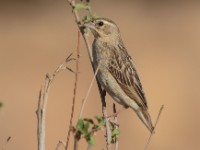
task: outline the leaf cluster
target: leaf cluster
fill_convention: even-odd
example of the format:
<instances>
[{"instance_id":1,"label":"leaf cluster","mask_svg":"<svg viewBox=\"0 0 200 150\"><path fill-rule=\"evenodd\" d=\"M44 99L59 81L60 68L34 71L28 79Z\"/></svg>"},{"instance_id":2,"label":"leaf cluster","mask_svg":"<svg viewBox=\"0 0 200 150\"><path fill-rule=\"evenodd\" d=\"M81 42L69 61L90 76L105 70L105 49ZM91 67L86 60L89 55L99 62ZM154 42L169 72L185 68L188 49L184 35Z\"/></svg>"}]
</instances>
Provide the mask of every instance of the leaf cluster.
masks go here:
<instances>
[{"instance_id":1,"label":"leaf cluster","mask_svg":"<svg viewBox=\"0 0 200 150\"><path fill-rule=\"evenodd\" d=\"M112 144L116 143L118 136L119 138L120 131L118 127L118 125L114 124L116 123L110 122L110 124L112 128L111 131L112 129L111 135L111 139L112 137L111 142Z\"/></svg>"},{"instance_id":2,"label":"leaf cluster","mask_svg":"<svg viewBox=\"0 0 200 150\"><path fill-rule=\"evenodd\" d=\"M92 13L90 5L90 1L88 0L86 0L86 2L81 1L81 2L75 4L74 9L75 10L83 10L81 9L88 11L88 15L87 15L82 18L82 22L84 23L91 22L89 21L93 20L97 18L99 18L99 16L98 16L94 13Z\"/></svg>"},{"instance_id":3,"label":"leaf cluster","mask_svg":"<svg viewBox=\"0 0 200 150\"><path fill-rule=\"evenodd\" d=\"M81 138L81 136L84 137L88 144L93 145L95 145L95 141L94 134L95 133L103 128L104 128L105 124L105 122L103 118L101 117L96 116L95 119L96 119L96 123L93 119L89 118L79 119L77 123L76 128L77 133L75 134L78 134Z\"/></svg>"}]
</instances>

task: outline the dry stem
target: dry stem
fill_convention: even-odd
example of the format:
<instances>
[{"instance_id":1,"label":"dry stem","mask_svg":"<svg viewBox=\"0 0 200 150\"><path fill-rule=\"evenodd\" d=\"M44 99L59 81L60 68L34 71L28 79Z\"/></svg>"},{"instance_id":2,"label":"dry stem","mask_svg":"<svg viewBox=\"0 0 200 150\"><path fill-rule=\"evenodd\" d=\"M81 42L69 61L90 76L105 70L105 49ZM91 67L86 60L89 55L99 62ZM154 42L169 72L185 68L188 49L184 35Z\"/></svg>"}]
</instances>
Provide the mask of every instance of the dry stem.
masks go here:
<instances>
[{"instance_id":1,"label":"dry stem","mask_svg":"<svg viewBox=\"0 0 200 150\"><path fill-rule=\"evenodd\" d=\"M63 141L59 141L57 145L55 150L59 150L59 149L61 146L65 147L66 146L64 142Z\"/></svg>"},{"instance_id":2,"label":"dry stem","mask_svg":"<svg viewBox=\"0 0 200 150\"><path fill-rule=\"evenodd\" d=\"M113 103L113 113L116 114L116 116L114 116L114 122L117 123L117 116L116 105ZM115 142L115 149L113 150L118 150L119 144L119 139L120 138L116 137ZM116 124L115 128L119 128Z\"/></svg>"},{"instance_id":3,"label":"dry stem","mask_svg":"<svg viewBox=\"0 0 200 150\"><path fill-rule=\"evenodd\" d=\"M1 150L5 150L6 149L6 145L10 142L11 138L11 136L9 136L4 143Z\"/></svg>"},{"instance_id":4,"label":"dry stem","mask_svg":"<svg viewBox=\"0 0 200 150\"><path fill-rule=\"evenodd\" d=\"M96 70L93 78L91 82L85 97L84 98L82 102L81 110L79 115L79 119L82 117L84 108L86 102L90 92L93 84L96 78L97 73L99 69L99 65Z\"/></svg>"},{"instance_id":5,"label":"dry stem","mask_svg":"<svg viewBox=\"0 0 200 150\"><path fill-rule=\"evenodd\" d=\"M68 148L70 137L71 130L72 126L73 118L74 114L75 104L77 89L78 80L79 66L80 49L80 33L78 30L78 35L77 48L77 52L76 67L75 79L74 86L73 96L72 107L70 121L68 132L67 139L66 143L65 150L69 149Z\"/></svg>"},{"instance_id":6,"label":"dry stem","mask_svg":"<svg viewBox=\"0 0 200 150\"><path fill-rule=\"evenodd\" d=\"M99 91L101 99L102 105L102 112L105 119L106 129L107 149L110 150L111 148L111 132L109 124L109 121L107 117L106 105L105 98L105 91L103 91L100 84L96 78L97 82ZM82 27L80 19L78 13L74 8L75 8L75 0L68 0L69 3L72 8L75 19L76 22L78 27L81 32L86 45L88 54L90 59L91 64L93 68L94 73L95 71L93 64L92 50L90 45L89 42L89 41Z\"/></svg>"},{"instance_id":7,"label":"dry stem","mask_svg":"<svg viewBox=\"0 0 200 150\"><path fill-rule=\"evenodd\" d=\"M75 60L70 56L73 54L71 54L67 57L66 62L66 63L61 64L54 72L52 75L46 74L45 81L45 82L44 86L42 86L39 93L38 106L36 111L37 117L37 132L38 146L38 150L45 150L45 138L46 120L46 115L47 103L50 87L53 81L58 73L63 70L68 69L68 70L73 72L73 70L67 67L66 64L68 62L72 60Z\"/></svg>"},{"instance_id":8,"label":"dry stem","mask_svg":"<svg viewBox=\"0 0 200 150\"><path fill-rule=\"evenodd\" d=\"M151 140L152 136L155 132L156 127L159 120L161 114L164 108L164 106L163 104L160 108L157 118L155 124L154 128L152 132L149 137L144 149L144 150L148 150L147 149Z\"/></svg>"}]
</instances>

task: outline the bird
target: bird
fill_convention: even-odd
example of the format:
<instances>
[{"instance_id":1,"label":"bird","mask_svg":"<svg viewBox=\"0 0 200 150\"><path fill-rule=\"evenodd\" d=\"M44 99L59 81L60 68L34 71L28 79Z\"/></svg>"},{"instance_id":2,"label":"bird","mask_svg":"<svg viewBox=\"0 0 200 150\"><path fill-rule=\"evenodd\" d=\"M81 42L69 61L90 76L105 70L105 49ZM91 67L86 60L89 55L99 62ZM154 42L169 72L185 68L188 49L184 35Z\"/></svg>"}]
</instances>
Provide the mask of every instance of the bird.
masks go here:
<instances>
[{"instance_id":1,"label":"bird","mask_svg":"<svg viewBox=\"0 0 200 150\"><path fill-rule=\"evenodd\" d=\"M115 22L109 19L105 18L97 18L93 19L86 23L84 23L84 27L89 29L92 33L94 37L94 40L92 44L92 48L93 64L96 70L98 67L97 78L103 89L118 103L126 108L130 108L134 110L139 118L151 133L152 133L154 129L148 109L147 100L141 83L137 72L133 63L132 57L128 53L128 52L123 43L120 33L119 29Z\"/></svg>"}]
</instances>

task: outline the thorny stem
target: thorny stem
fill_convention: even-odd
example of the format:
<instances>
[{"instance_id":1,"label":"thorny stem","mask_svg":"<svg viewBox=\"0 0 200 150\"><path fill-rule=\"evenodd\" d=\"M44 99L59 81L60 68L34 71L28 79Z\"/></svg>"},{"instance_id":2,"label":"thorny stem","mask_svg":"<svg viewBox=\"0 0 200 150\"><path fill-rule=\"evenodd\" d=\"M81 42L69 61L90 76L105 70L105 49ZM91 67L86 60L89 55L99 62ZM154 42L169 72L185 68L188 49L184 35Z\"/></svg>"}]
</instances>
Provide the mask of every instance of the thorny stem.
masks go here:
<instances>
[{"instance_id":1,"label":"thorny stem","mask_svg":"<svg viewBox=\"0 0 200 150\"><path fill-rule=\"evenodd\" d=\"M95 73L95 70L93 64L92 50L90 45L89 42L89 41L82 27L80 19L78 13L74 8L75 8L75 0L68 0L69 3L73 10L73 15L74 13L75 20L79 29L81 32L86 45L87 50L93 70ZM99 91L101 99L102 105L102 112L105 119L106 129L107 148L107 150L110 150L111 148L111 132L109 124L109 121L107 117L106 104L105 100L105 96L104 92L105 93L102 89L100 84L96 78L97 82Z\"/></svg>"},{"instance_id":2,"label":"thorny stem","mask_svg":"<svg viewBox=\"0 0 200 150\"><path fill-rule=\"evenodd\" d=\"M77 48L77 52L76 67L75 77L74 88L73 95L72 108L70 120L68 132L67 139L66 143L65 150L69 149L68 148L70 137L71 130L72 126L73 118L74 114L75 104L77 89L78 80L79 66L80 49L80 33L78 30L78 37Z\"/></svg>"}]
</instances>

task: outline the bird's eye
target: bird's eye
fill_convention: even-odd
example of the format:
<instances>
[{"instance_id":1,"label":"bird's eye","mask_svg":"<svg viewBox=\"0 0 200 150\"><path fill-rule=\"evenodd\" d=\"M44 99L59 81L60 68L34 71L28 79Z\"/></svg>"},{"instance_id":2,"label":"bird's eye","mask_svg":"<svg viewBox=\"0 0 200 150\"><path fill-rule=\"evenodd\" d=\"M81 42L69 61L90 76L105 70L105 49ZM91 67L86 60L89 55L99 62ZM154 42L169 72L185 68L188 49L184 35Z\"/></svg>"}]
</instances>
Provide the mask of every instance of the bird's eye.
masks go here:
<instances>
[{"instance_id":1,"label":"bird's eye","mask_svg":"<svg viewBox=\"0 0 200 150\"><path fill-rule=\"evenodd\" d=\"M99 26L103 26L104 24L105 23L101 21L99 22L98 23Z\"/></svg>"}]
</instances>

